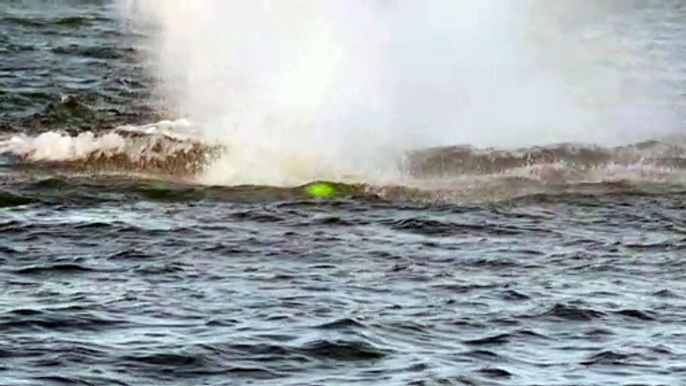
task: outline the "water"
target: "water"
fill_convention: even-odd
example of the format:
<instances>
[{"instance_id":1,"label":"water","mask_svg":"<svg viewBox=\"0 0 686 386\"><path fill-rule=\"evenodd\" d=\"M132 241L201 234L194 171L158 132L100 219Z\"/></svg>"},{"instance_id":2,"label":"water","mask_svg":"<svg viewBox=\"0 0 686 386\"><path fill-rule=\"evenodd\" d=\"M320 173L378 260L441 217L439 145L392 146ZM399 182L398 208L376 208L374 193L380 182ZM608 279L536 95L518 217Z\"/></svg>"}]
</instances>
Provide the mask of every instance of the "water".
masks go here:
<instances>
[{"instance_id":1,"label":"water","mask_svg":"<svg viewBox=\"0 0 686 386\"><path fill-rule=\"evenodd\" d=\"M179 107L150 71L148 29L125 29L110 1L9 1L0 6L0 359L2 385L335 385L680 385L686 377L685 357L686 271L682 257L686 227L683 201L686 146L681 135L680 91L683 87L683 6L678 2L599 2L583 11L556 1L530 7L529 41L538 51L539 66L558 70L558 79L577 79L576 95L606 122L595 131L530 128L522 124L505 131L506 115L492 127L449 135L434 127L433 148L422 148L402 160L394 173L339 176L334 183L338 195L328 200L311 199L302 187L312 175L329 174L331 164L311 165L294 157L270 174L257 173L256 165L241 165L259 184L224 184L207 169L224 156L226 143L208 142L201 118L184 119ZM647 91L630 101L616 84ZM607 58L617 59L605 68L593 67ZM511 122L522 123L530 113L521 112ZM565 104L553 99L550 104L558 113Z\"/></svg>"}]
</instances>

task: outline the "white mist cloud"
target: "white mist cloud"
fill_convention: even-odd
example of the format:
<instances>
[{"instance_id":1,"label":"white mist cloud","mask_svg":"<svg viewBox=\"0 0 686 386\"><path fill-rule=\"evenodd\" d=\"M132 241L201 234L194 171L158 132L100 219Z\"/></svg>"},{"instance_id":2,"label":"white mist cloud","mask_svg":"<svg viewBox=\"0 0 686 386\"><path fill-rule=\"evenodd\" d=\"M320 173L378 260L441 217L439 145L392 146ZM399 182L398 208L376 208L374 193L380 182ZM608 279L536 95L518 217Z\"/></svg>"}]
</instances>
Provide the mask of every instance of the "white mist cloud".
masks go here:
<instances>
[{"instance_id":1,"label":"white mist cloud","mask_svg":"<svg viewBox=\"0 0 686 386\"><path fill-rule=\"evenodd\" d=\"M560 21L545 14L560 10L524 2L491 0L261 0L118 0L124 15L137 22L153 23L159 32L154 35L151 69L159 76L161 90L179 114L187 114L202 125L205 137L228 145L229 154L217 167L214 176L250 181L258 176L296 175L306 178L365 173L393 165L392 149L460 144L507 147L570 141L607 143L642 133L636 122L674 124L677 119L669 111L643 107L641 98L627 98L623 91L625 74L612 68L603 68L575 55L592 55L599 62L609 58L601 51L581 51L571 42L555 45L555 34L562 34ZM619 50L612 55L629 56L629 51ZM578 77L586 71L598 76ZM621 127L628 122L635 123L630 129ZM579 6L566 9L572 15ZM634 96L645 89L633 90Z\"/></svg>"}]
</instances>

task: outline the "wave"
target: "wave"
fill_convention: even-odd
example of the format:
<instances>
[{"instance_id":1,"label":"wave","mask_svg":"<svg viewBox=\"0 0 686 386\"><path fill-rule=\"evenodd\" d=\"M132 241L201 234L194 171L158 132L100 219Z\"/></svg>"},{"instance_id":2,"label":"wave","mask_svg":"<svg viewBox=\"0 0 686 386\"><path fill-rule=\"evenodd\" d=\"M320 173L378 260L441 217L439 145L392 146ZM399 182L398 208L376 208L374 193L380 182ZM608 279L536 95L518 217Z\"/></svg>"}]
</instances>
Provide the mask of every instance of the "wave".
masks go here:
<instances>
[{"instance_id":1,"label":"wave","mask_svg":"<svg viewBox=\"0 0 686 386\"><path fill-rule=\"evenodd\" d=\"M428 175L482 174L504 173L509 170L540 165L557 165L580 170L587 170L602 167L626 167L637 166L682 169L686 168L686 142L679 140L667 142L654 140L609 148L593 145L572 144L568 143L551 146L526 148L513 150L481 149L468 146L435 148L413 153L409 164L413 174Z\"/></svg>"},{"instance_id":2,"label":"wave","mask_svg":"<svg viewBox=\"0 0 686 386\"><path fill-rule=\"evenodd\" d=\"M422 199L430 196L433 201L450 201L479 198L489 200L555 192L567 192L571 186L581 189L591 189L595 185L631 187L638 185L686 185L686 142L679 138L669 138L613 147L569 143L516 149L477 148L469 146L454 146L423 149L406 153L397 165L398 174L385 179L346 178L332 181L357 186L366 186L367 191L381 196L408 199ZM74 171L98 174L129 174L204 185L233 185L229 183L215 184L204 179L204 174L214 163L231 150L221 145L205 141L191 121L183 119L136 126L122 126L96 133L88 131L76 134L54 131L49 131L34 135L18 134L0 136L0 165L26 169ZM280 186L276 183L264 185Z\"/></svg>"},{"instance_id":3,"label":"wave","mask_svg":"<svg viewBox=\"0 0 686 386\"><path fill-rule=\"evenodd\" d=\"M78 134L56 131L49 131L34 135L19 134L0 136L0 154L6 164L30 166L48 166L101 173L114 172L125 172L167 175L171 177L186 177L196 175L209 163L217 151L214 147L203 143L195 136L190 123L186 119L175 121L163 121L153 124L138 126L119 126L114 129L98 133L87 131Z\"/></svg>"}]
</instances>

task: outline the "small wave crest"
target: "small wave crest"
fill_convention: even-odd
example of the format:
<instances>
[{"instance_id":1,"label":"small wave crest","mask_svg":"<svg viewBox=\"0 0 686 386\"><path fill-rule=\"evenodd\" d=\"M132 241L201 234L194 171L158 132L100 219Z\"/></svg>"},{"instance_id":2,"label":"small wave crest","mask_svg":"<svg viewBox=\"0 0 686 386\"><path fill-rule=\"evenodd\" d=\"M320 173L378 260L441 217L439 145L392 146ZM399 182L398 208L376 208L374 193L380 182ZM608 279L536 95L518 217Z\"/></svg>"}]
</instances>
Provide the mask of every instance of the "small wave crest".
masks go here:
<instances>
[{"instance_id":1,"label":"small wave crest","mask_svg":"<svg viewBox=\"0 0 686 386\"><path fill-rule=\"evenodd\" d=\"M489 149L480 149L468 146L459 146L428 149L413 153L410 157L408 164L413 175L436 176L471 174L500 174L524 168L531 168L535 173L543 164L549 172L555 168L559 169L590 170L603 168L611 169L636 167L678 169L686 168L686 143L682 140L659 141L655 140L614 147L604 147L593 145L565 143L551 146L523 148L511 150Z\"/></svg>"},{"instance_id":2,"label":"small wave crest","mask_svg":"<svg viewBox=\"0 0 686 386\"><path fill-rule=\"evenodd\" d=\"M156 174L163 173L172 176L182 176L193 175L199 172L207 162L212 152L212 147L201 142L194 131L192 123L187 120L163 121L153 124L138 126L121 126L114 129L98 133L90 131L74 134L57 131L48 131L33 136L24 134L0 137L0 153L7 162L23 165L50 165L104 172L111 171L130 171Z\"/></svg>"},{"instance_id":3,"label":"small wave crest","mask_svg":"<svg viewBox=\"0 0 686 386\"><path fill-rule=\"evenodd\" d=\"M525 190L542 186L563 188L570 185L600 184L651 183L682 185L686 180L686 143L682 138L661 141L655 140L614 147L604 147L595 145L566 143L549 146L505 150L499 149L481 149L468 146L460 146L426 149L409 154L405 165L407 174L431 182L434 190L454 190L455 185L467 190L498 186Z\"/></svg>"}]
</instances>

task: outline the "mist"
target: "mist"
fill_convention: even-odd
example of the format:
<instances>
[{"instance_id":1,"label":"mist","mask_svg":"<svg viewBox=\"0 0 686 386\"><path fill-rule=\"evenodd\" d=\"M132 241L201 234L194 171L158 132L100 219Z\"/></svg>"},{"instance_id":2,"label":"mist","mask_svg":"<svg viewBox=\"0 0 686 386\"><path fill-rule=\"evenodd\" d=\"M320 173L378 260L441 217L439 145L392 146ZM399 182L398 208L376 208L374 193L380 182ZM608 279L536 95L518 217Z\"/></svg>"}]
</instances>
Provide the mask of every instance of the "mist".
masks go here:
<instances>
[{"instance_id":1,"label":"mist","mask_svg":"<svg viewBox=\"0 0 686 386\"><path fill-rule=\"evenodd\" d=\"M607 32L594 41L604 42L605 50L583 50L590 42L570 39L556 12L561 7L535 5L542 2L478 0L435 0L431 2L392 0L258 0L117 0L123 16L135 26L150 28L148 67L159 80L158 87L174 115L189 117L199 125L203 138L226 145L226 156L210 169L206 179L282 184L294 179L339 178L348 175L389 175L397 171L398 159L404 151L428 147L467 144L475 146L516 147L566 142L580 142L606 145L645 138L673 130L681 121L668 107L651 103L661 89L646 76L646 68L628 71L617 64L631 62L641 55L618 45L608 46L619 37ZM562 13L571 16L580 6L568 1Z\"/></svg>"}]
</instances>

